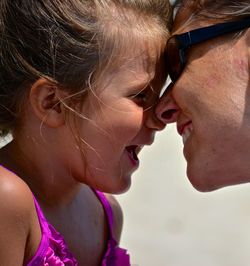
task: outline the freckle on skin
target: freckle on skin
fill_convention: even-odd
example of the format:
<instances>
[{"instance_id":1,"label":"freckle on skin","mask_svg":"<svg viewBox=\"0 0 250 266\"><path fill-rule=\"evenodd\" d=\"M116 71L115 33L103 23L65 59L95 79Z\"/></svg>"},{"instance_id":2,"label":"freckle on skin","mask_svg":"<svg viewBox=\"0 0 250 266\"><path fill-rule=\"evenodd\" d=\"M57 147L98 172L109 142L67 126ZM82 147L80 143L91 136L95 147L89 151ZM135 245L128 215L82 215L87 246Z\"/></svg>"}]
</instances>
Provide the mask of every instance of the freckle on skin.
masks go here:
<instances>
[{"instance_id":1,"label":"freckle on skin","mask_svg":"<svg viewBox=\"0 0 250 266\"><path fill-rule=\"evenodd\" d=\"M218 77L216 75L213 75L209 76L210 77L206 80L206 84L208 87L212 87L212 88L216 86L217 86L218 82Z\"/></svg>"},{"instance_id":2,"label":"freckle on skin","mask_svg":"<svg viewBox=\"0 0 250 266\"><path fill-rule=\"evenodd\" d=\"M249 63L247 59L240 58L238 57L239 58L234 58L232 62L231 67L235 77L242 81L248 79L249 73Z\"/></svg>"},{"instance_id":3,"label":"freckle on skin","mask_svg":"<svg viewBox=\"0 0 250 266\"><path fill-rule=\"evenodd\" d=\"M249 69L248 62L245 61L247 60L239 59L241 60L236 59L236 65L239 67L240 73L245 74L247 72L248 74Z\"/></svg>"}]
</instances>

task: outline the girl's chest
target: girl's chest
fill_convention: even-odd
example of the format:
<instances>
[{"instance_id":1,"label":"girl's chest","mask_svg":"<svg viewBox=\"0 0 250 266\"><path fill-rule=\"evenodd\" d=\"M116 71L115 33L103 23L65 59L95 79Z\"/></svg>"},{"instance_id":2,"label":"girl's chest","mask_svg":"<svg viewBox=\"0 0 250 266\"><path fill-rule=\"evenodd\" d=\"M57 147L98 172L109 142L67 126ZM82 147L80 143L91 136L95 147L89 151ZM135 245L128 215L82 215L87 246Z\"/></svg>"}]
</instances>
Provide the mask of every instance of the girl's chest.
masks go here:
<instances>
[{"instance_id":1,"label":"girl's chest","mask_svg":"<svg viewBox=\"0 0 250 266\"><path fill-rule=\"evenodd\" d=\"M100 265L102 259L105 253L107 247L108 231L108 227L106 217L102 209L97 212L88 212L84 211L59 213L55 213L52 215L48 215L49 217L48 221L64 238L67 245L70 251L78 261L80 266L92 266Z\"/></svg>"}]
</instances>

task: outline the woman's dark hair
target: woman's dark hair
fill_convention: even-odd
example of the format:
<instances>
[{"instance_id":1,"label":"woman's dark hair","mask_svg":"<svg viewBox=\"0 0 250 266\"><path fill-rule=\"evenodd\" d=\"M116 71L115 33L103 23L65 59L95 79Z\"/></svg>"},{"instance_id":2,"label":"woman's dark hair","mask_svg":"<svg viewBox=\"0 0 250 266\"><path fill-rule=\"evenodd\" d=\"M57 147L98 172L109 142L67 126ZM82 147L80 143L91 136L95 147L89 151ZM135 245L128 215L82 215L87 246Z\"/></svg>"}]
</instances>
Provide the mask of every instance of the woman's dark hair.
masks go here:
<instances>
[{"instance_id":1,"label":"woman's dark hair","mask_svg":"<svg viewBox=\"0 0 250 266\"><path fill-rule=\"evenodd\" d=\"M198 18L202 19L221 20L230 20L242 18L250 15L250 4L249 0L194 0L177 0L175 3L175 7L178 8L181 6L186 6L192 8L193 12L192 17L196 19Z\"/></svg>"}]
</instances>

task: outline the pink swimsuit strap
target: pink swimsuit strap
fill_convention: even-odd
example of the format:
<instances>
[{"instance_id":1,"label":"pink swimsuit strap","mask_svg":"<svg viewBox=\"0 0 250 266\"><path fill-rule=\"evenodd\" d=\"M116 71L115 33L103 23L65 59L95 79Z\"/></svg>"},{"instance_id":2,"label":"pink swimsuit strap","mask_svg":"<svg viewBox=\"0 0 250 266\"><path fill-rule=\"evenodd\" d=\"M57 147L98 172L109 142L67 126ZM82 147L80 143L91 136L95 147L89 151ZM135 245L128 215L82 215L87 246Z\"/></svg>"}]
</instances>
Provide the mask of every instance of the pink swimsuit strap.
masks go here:
<instances>
[{"instance_id":1,"label":"pink swimsuit strap","mask_svg":"<svg viewBox=\"0 0 250 266\"><path fill-rule=\"evenodd\" d=\"M109 236L107 248L106 252L102 261L102 266L130 266L130 261L129 254L127 254L127 250L119 247L117 242L114 238L113 233L113 212L109 202L106 197L102 192L95 190L93 190L96 195L99 199L102 204L103 207L107 218L109 229Z\"/></svg>"},{"instance_id":2,"label":"pink swimsuit strap","mask_svg":"<svg viewBox=\"0 0 250 266\"><path fill-rule=\"evenodd\" d=\"M109 235L110 239L113 239L113 212L109 202L106 197L103 193L97 190L93 190L93 191L101 203L103 207L107 220L109 229Z\"/></svg>"},{"instance_id":3,"label":"pink swimsuit strap","mask_svg":"<svg viewBox=\"0 0 250 266\"><path fill-rule=\"evenodd\" d=\"M49 224L45 217L35 197L34 196L34 201L39 221L41 229L42 236L37 252L29 262L26 266L80 266L69 250L64 239L61 234L57 232L53 226Z\"/></svg>"},{"instance_id":4,"label":"pink swimsuit strap","mask_svg":"<svg viewBox=\"0 0 250 266\"><path fill-rule=\"evenodd\" d=\"M42 237L37 251L33 258L28 262L27 266L80 266L69 250L63 237L60 233L56 231L54 227L48 223L37 201L34 196L34 201L41 228ZM130 266L129 257L126 250L119 247L113 235L113 212L111 207L107 199L103 193L99 191L93 190L97 197L100 201L103 207L107 219L109 230L109 236L106 251L101 264L103 266Z\"/></svg>"}]
</instances>

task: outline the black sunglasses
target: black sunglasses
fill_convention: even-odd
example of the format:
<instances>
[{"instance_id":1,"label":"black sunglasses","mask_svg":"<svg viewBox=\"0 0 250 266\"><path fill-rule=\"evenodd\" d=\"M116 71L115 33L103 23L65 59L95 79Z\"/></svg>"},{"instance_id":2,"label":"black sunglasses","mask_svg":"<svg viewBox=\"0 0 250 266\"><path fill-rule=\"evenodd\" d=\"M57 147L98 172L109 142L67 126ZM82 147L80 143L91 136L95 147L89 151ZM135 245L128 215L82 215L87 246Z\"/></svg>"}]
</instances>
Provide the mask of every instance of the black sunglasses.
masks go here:
<instances>
[{"instance_id":1,"label":"black sunglasses","mask_svg":"<svg viewBox=\"0 0 250 266\"><path fill-rule=\"evenodd\" d=\"M244 29L250 27L250 16L243 19L236 21L232 21L213 25L197 29L178 35L174 35L168 40L166 48L166 60L168 72L170 77L173 82L177 81L183 70L185 66L186 62L186 50L192 46L208 40L222 35L239 31Z\"/></svg>"}]
</instances>

